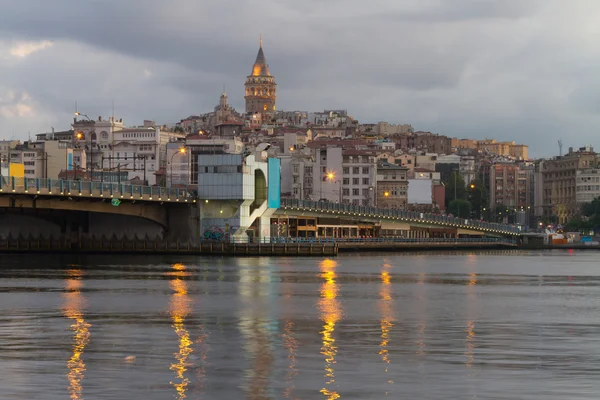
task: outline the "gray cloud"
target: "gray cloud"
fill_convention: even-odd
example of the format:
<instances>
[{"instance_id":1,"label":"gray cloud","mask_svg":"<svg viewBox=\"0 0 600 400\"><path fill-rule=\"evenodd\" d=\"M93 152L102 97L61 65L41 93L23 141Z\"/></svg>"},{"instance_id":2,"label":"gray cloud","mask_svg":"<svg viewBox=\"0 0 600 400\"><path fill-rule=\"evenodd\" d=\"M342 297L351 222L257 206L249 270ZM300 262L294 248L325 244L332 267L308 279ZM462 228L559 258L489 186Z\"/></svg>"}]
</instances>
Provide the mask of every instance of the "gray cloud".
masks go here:
<instances>
[{"instance_id":1,"label":"gray cloud","mask_svg":"<svg viewBox=\"0 0 600 400\"><path fill-rule=\"evenodd\" d=\"M595 142L595 128L600 112L600 98L596 95L600 82L595 73L600 65L595 42L600 5L594 1L529 0L515 1L473 0L416 0L359 2L355 0L304 1L268 0L259 3L230 0L178 0L167 2L156 0L53 0L5 1L0 16L0 134L7 135L14 129L23 138L26 132L68 127L76 101L91 115L109 115L113 99L118 113L131 125L152 117L160 122L174 122L186 116L212 110L225 83L232 105L243 110L243 83L256 54L259 34L263 33L266 56L278 83L278 108L312 110L343 107L364 123L386 120L454 136L514 140L529 144L534 155L556 154L555 143L559 137L573 147ZM52 41L54 46L32 50L41 41Z\"/></svg>"}]
</instances>

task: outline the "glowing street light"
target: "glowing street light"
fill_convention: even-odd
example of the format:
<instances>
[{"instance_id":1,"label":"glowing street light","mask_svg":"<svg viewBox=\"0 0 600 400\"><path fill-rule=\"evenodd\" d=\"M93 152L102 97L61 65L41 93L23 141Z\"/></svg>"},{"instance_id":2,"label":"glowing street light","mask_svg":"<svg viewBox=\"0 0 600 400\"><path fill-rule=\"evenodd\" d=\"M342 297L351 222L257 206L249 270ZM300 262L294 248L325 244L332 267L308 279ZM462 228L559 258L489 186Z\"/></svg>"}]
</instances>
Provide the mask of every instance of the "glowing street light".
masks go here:
<instances>
[{"instance_id":1,"label":"glowing street light","mask_svg":"<svg viewBox=\"0 0 600 400\"><path fill-rule=\"evenodd\" d=\"M176 154L178 154L182 155L186 154L186 147L182 147L180 148L179 148L178 152L174 152L170 160L170 175L169 180L170 178L170 183L169 188L172 184L172 176L173 170L172 172L173 166L173 159Z\"/></svg>"}]
</instances>

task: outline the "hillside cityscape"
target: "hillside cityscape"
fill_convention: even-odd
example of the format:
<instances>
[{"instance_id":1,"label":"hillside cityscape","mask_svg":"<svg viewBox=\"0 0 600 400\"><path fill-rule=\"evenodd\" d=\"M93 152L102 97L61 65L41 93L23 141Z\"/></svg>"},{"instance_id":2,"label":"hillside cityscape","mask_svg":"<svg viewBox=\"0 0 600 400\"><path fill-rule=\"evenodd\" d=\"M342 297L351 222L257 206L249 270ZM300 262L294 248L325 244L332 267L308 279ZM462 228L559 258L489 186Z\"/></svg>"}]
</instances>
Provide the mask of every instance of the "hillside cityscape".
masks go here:
<instances>
[{"instance_id":1,"label":"hillside cityscape","mask_svg":"<svg viewBox=\"0 0 600 400\"><path fill-rule=\"evenodd\" d=\"M358 121L345 109L314 111L282 111L277 109L277 85L274 72L269 68L261 40L257 56L245 83L245 111L239 111L230 106L227 93L223 92L212 111L186 117L173 124L161 125L149 120L135 127L114 116L91 116L91 110L77 110L69 130L36 133L35 138L25 141L4 139L0 141L1 173L3 177L96 181L194 189L203 173L209 173L209 167L198 167L203 154L232 154L244 156L259 151L266 157L279 159L281 167L281 198L335 202L388 209L426 212L521 225L528 228L565 224L585 225L584 206L600 196L600 157L590 145L563 150L560 142L558 156L547 159L531 159L527 145L512 141L449 137L442 134L421 131L408 124Z\"/></svg>"}]
</instances>

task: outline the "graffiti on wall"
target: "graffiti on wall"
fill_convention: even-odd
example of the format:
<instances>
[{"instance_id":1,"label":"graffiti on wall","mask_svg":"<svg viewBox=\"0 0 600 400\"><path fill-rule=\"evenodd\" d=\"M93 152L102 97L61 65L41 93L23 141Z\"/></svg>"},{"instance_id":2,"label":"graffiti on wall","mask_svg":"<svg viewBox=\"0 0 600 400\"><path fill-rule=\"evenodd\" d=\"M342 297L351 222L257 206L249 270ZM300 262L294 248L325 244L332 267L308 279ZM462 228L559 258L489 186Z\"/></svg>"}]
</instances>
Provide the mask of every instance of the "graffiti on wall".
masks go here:
<instances>
[{"instance_id":1,"label":"graffiti on wall","mask_svg":"<svg viewBox=\"0 0 600 400\"><path fill-rule=\"evenodd\" d=\"M225 241L229 241L231 234L235 232L238 229L226 223L224 227L221 227L213 224L204 230L203 236L205 240Z\"/></svg>"},{"instance_id":2,"label":"graffiti on wall","mask_svg":"<svg viewBox=\"0 0 600 400\"><path fill-rule=\"evenodd\" d=\"M215 225L211 225L211 226L204 230L204 239L209 240L214 240L219 241L224 240L225 236L225 234L224 230L219 227Z\"/></svg>"}]
</instances>

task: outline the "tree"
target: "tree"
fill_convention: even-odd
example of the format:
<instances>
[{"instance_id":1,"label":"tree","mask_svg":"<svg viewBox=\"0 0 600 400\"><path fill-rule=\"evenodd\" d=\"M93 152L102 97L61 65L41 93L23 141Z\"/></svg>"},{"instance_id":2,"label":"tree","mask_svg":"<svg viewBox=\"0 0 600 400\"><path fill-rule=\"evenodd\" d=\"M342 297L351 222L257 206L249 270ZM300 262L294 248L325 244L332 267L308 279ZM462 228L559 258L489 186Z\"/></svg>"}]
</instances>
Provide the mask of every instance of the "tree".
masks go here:
<instances>
[{"instance_id":1,"label":"tree","mask_svg":"<svg viewBox=\"0 0 600 400\"><path fill-rule=\"evenodd\" d=\"M564 228L567 232L585 231L589 231L592 227L592 221L590 220L584 220L580 217L575 217L566 224Z\"/></svg>"},{"instance_id":2,"label":"tree","mask_svg":"<svg viewBox=\"0 0 600 400\"><path fill-rule=\"evenodd\" d=\"M595 199L591 201L593 202L583 204L581 210L582 215L574 218L566 224L565 228L569 230L576 231L588 230L588 231L592 229L597 231L600 230L600 197Z\"/></svg>"},{"instance_id":3,"label":"tree","mask_svg":"<svg viewBox=\"0 0 600 400\"><path fill-rule=\"evenodd\" d=\"M452 213L455 217L466 218L470 218L472 206L470 202L466 200L462 199L458 199L454 200L451 200L448 206L448 213Z\"/></svg>"},{"instance_id":4,"label":"tree","mask_svg":"<svg viewBox=\"0 0 600 400\"><path fill-rule=\"evenodd\" d=\"M484 208L489 208L487 207L488 201L488 194L484 187L483 183L475 178L467 188L467 197L469 201L472 205L472 214L473 218L481 218L485 215Z\"/></svg>"},{"instance_id":5,"label":"tree","mask_svg":"<svg viewBox=\"0 0 600 400\"><path fill-rule=\"evenodd\" d=\"M509 207L501 203L496 203L491 211L490 216L490 221L497 222L502 222L504 221L504 217L507 217L508 213Z\"/></svg>"},{"instance_id":6,"label":"tree","mask_svg":"<svg viewBox=\"0 0 600 400\"><path fill-rule=\"evenodd\" d=\"M445 202L449 205L451 201L455 199L455 188L456 190L456 199L466 199L466 191L464 179L462 177L456 170L450 176L444 183L445 189Z\"/></svg>"}]
</instances>

